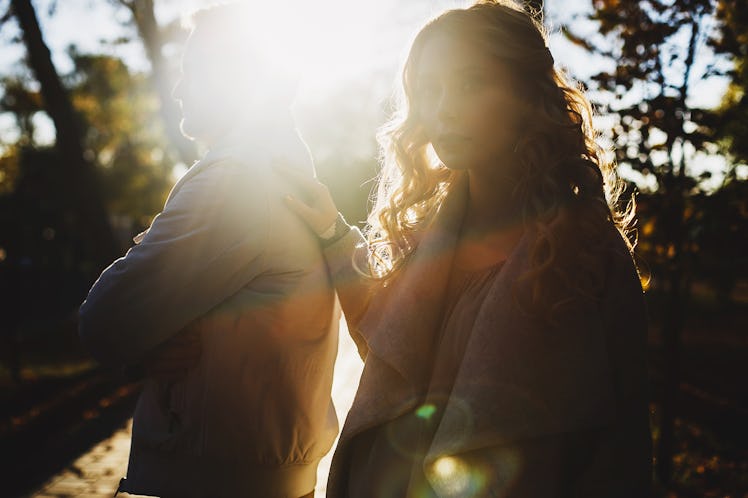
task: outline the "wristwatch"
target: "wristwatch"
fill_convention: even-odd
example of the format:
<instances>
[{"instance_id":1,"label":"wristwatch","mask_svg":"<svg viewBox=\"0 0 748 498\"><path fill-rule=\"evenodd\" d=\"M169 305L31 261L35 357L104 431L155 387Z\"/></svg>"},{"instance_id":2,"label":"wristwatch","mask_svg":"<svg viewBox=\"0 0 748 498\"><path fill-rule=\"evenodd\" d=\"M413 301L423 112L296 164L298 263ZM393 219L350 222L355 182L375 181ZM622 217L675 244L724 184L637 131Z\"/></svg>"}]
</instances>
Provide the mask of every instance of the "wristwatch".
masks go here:
<instances>
[{"instance_id":1,"label":"wristwatch","mask_svg":"<svg viewBox=\"0 0 748 498\"><path fill-rule=\"evenodd\" d=\"M351 228L347 223L342 214L338 213L336 219L330 227L318 236L323 247L330 245L341 238L349 232Z\"/></svg>"}]
</instances>

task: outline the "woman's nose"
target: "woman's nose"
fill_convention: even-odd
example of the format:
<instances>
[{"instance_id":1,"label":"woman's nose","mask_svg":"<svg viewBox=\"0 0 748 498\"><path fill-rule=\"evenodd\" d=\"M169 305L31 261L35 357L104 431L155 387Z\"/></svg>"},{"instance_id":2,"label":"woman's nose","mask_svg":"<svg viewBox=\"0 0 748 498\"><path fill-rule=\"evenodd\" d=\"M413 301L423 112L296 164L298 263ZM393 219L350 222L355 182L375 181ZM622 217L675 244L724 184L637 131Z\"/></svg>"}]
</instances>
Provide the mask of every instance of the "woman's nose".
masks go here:
<instances>
[{"instance_id":1,"label":"woman's nose","mask_svg":"<svg viewBox=\"0 0 748 498\"><path fill-rule=\"evenodd\" d=\"M445 123L448 123L455 119L456 113L454 100L447 92L443 92L438 100L436 114L439 120Z\"/></svg>"}]
</instances>

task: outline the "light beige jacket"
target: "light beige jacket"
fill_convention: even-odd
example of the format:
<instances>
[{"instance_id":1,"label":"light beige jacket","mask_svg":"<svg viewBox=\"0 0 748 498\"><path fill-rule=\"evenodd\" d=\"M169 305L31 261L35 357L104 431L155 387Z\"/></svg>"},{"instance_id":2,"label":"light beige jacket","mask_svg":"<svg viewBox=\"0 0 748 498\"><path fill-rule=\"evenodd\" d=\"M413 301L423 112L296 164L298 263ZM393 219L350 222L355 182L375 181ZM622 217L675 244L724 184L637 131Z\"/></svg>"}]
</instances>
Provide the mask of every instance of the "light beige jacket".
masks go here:
<instances>
[{"instance_id":1,"label":"light beige jacket","mask_svg":"<svg viewBox=\"0 0 748 498\"><path fill-rule=\"evenodd\" d=\"M232 143L213 149L175 185L164 207L140 242L103 272L80 309L80 337L103 364L118 368L137 363L154 347L188 327L199 331L204 348L199 364L181 381L170 383L147 379L135 411L129 468L120 490L136 494L189 497L223 497L246 496L297 498L314 490L318 462L330 449L339 429L330 394L337 346L340 309L315 236L282 203L282 194L295 191L271 167L275 157L282 156L314 174L308 151L290 125L268 129L262 124L242 132L247 144Z\"/></svg>"}]
</instances>

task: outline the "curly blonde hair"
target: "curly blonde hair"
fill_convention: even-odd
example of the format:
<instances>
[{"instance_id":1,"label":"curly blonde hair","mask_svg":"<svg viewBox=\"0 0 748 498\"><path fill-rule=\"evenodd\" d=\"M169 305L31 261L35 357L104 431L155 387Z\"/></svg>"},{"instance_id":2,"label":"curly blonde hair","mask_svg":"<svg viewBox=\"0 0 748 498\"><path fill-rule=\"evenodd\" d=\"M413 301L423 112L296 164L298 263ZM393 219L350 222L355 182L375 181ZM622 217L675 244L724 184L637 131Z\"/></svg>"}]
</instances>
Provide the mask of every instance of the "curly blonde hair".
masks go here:
<instances>
[{"instance_id":1,"label":"curly blonde hair","mask_svg":"<svg viewBox=\"0 0 748 498\"><path fill-rule=\"evenodd\" d=\"M554 274L567 282L569 268L563 269L561 254L592 250L589 242L599 237L601 224L612 224L624 234L633 219L634 205L618 206L623 183L617 179L614 166L597 143L592 126L592 108L585 96L554 64L544 28L529 12L510 0L478 1L468 8L448 10L428 23L416 36L404 66L396 114L380 131L382 168L367 231L371 252L371 273L385 281L395 276L414 249L413 234L433 217L458 174L448 169L435 158L419 118L419 102L415 80L421 53L425 45L437 32L471 44L477 50L507 64L514 77L515 91L528 113L514 150L519 172L513 194L521 202L522 222L536 233L530 257L530 270L524 278L536 281L535 298L540 298L542 275ZM583 207L584 216L569 220L562 208L571 205Z\"/></svg>"}]
</instances>

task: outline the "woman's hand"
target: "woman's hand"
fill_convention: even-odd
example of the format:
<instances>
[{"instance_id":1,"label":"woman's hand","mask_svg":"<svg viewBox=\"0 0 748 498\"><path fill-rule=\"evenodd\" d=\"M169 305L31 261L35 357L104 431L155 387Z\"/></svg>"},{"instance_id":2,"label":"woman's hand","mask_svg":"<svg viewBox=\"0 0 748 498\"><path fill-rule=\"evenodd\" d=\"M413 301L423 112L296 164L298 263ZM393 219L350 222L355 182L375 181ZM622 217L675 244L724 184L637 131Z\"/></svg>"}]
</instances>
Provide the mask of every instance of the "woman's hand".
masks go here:
<instances>
[{"instance_id":1,"label":"woman's hand","mask_svg":"<svg viewBox=\"0 0 748 498\"><path fill-rule=\"evenodd\" d=\"M290 168L281 162L274 165L275 169L299 189L305 200L299 199L289 194L285 195L284 200L287 206L315 232L320 237L333 226L337 218L338 210L331 196L327 187L316 179L301 172Z\"/></svg>"},{"instance_id":2,"label":"woman's hand","mask_svg":"<svg viewBox=\"0 0 748 498\"><path fill-rule=\"evenodd\" d=\"M197 330L188 328L155 348L141 363L142 370L145 376L164 381L174 381L182 379L190 369L197 365L202 354L202 347L200 335Z\"/></svg>"}]
</instances>

